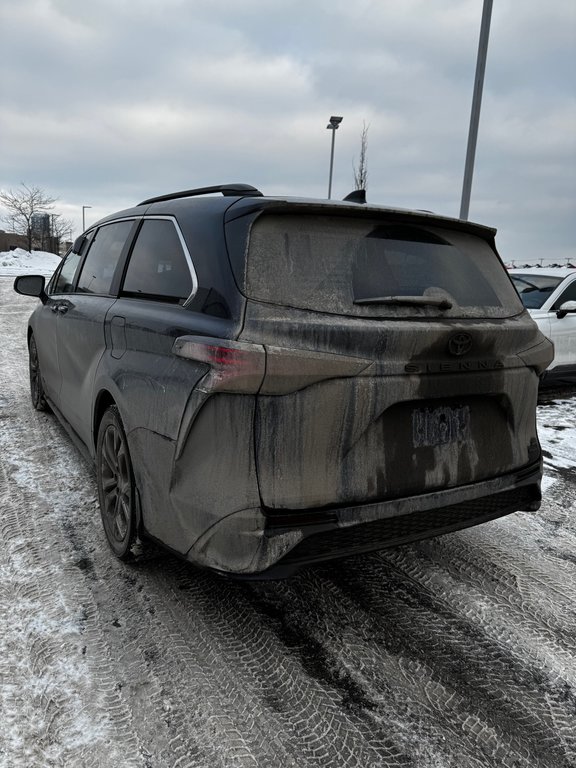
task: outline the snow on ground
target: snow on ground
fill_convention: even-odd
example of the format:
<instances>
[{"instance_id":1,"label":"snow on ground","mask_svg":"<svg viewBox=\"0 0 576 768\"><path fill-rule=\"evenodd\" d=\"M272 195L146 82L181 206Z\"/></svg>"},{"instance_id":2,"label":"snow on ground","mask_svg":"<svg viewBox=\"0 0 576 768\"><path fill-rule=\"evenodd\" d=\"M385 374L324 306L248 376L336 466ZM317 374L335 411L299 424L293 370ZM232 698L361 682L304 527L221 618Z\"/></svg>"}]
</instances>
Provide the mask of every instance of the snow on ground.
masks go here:
<instances>
[{"instance_id":1,"label":"snow on ground","mask_svg":"<svg viewBox=\"0 0 576 768\"><path fill-rule=\"evenodd\" d=\"M576 466L576 421L571 405L571 399L569 394L560 392L553 395L542 393L539 404L539 434L543 447L545 468L574 470Z\"/></svg>"},{"instance_id":2,"label":"snow on ground","mask_svg":"<svg viewBox=\"0 0 576 768\"><path fill-rule=\"evenodd\" d=\"M56 254L48 252L38 251L29 252L22 249L18 248L11 251L0 252L0 275L13 276L17 276L21 274L40 274L48 277L52 274L62 259Z\"/></svg>"},{"instance_id":3,"label":"snow on ground","mask_svg":"<svg viewBox=\"0 0 576 768\"><path fill-rule=\"evenodd\" d=\"M284 583L235 583L202 572L155 549L131 565L121 564L109 551L101 529L93 474L51 414L35 412L30 404L26 348L26 321L36 301L13 293L12 275L50 271L42 256L23 251L0 256L0 307L0 768L44 768L51 766L87 768L480 768L574 768L576 762L576 395L570 392L546 394L538 406L538 424L545 458L544 501L539 512L520 512L465 531L312 569Z\"/></svg>"}]
</instances>

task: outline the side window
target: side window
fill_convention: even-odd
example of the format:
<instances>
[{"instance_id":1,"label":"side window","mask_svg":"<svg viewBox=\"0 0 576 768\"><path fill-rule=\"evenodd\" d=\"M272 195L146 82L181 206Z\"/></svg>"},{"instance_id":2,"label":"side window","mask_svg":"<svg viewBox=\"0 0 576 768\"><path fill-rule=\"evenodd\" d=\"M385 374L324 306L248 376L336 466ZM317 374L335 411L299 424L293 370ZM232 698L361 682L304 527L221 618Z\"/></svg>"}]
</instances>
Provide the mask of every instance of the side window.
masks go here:
<instances>
[{"instance_id":1,"label":"side window","mask_svg":"<svg viewBox=\"0 0 576 768\"><path fill-rule=\"evenodd\" d=\"M124 281L123 292L127 294L135 294L162 300L183 301L189 297L193 290L192 276L184 250L174 223L170 220L150 219L143 222L131 255Z\"/></svg>"},{"instance_id":2,"label":"side window","mask_svg":"<svg viewBox=\"0 0 576 768\"><path fill-rule=\"evenodd\" d=\"M80 254L71 251L65 259L50 292L55 294L68 293L72 292L73 288L74 277L81 258Z\"/></svg>"},{"instance_id":3,"label":"side window","mask_svg":"<svg viewBox=\"0 0 576 768\"><path fill-rule=\"evenodd\" d=\"M560 297L554 304L553 310L559 309L562 304L569 301L576 301L576 280L574 280L562 293Z\"/></svg>"},{"instance_id":4,"label":"side window","mask_svg":"<svg viewBox=\"0 0 576 768\"><path fill-rule=\"evenodd\" d=\"M94 234L93 230L76 239L73 247L68 252L50 280L46 290L47 294L72 292L74 277L79 262L87 250Z\"/></svg>"},{"instance_id":5,"label":"side window","mask_svg":"<svg viewBox=\"0 0 576 768\"><path fill-rule=\"evenodd\" d=\"M133 224L132 220L128 220L102 226L97 230L81 270L77 286L77 292L104 295L109 294L112 281L121 253Z\"/></svg>"}]
</instances>

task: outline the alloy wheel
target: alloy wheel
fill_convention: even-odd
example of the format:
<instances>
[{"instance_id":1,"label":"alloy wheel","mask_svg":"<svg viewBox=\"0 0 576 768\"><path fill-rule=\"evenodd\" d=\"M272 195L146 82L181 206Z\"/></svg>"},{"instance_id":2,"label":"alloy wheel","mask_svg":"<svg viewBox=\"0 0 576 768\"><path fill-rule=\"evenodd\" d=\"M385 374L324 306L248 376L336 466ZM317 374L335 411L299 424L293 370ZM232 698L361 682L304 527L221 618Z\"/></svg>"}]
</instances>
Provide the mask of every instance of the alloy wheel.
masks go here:
<instances>
[{"instance_id":1,"label":"alloy wheel","mask_svg":"<svg viewBox=\"0 0 576 768\"><path fill-rule=\"evenodd\" d=\"M133 500L133 484L131 468L127 444L124 436L116 424L110 422L105 428L100 451L100 473L102 517L106 533L115 551L117 547L122 549L131 533Z\"/></svg>"}]
</instances>

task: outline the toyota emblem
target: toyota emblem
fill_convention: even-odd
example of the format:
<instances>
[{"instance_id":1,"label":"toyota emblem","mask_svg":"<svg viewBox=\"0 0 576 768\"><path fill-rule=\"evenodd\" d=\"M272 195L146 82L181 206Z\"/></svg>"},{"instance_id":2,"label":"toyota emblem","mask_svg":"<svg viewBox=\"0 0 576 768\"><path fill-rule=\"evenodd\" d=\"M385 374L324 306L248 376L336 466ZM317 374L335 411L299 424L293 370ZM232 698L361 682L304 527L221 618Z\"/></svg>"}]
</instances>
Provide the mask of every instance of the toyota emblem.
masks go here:
<instances>
[{"instance_id":1,"label":"toyota emblem","mask_svg":"<svg viewBox=\"0 0 576 768\"><path fill-rule=\"evenodd\" d=\"M451 355L458 356L462 356L468 353L472 346L472 337L467 333L462 332L451 337L448 343L448 350Z\"/></svg>"}]
</instances>

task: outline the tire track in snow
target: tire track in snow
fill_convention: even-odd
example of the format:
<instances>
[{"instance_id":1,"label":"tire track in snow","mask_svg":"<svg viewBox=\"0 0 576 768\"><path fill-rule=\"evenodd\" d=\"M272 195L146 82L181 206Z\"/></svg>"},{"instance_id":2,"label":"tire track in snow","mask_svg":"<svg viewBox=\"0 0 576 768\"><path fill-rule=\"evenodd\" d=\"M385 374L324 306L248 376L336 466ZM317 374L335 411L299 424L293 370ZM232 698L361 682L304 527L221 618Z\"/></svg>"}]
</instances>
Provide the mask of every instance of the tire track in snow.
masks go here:
<instances>
[{"instance_id":1,"label":"tire track in snow","mask_svg":"<svg viewBox=\"0 0 576 768\"><path fill-rule=\"evenodd\" d=\"M9 643L9 656L18 658L18 663L7 676L8 688L19 690L19 702L5 701L6 712L16 711L16 719L6 731L10 739L27 721L32 747L28 743L20 755L18 748L19 737L14 737L15 753L7 764L47 765L57 758L70 765L79 759L81 765L114 766L122 764L128 766L142 765L129 755L138 753L138 745L127 723L127 712L114 689L104 646L98 642L98 621L90 625L89 597L69 576L73 575L66 563L65 540L46 515L36 518L37 501L31 494L12 492L14 512L7 527L9 535L4 541L3 550L11 566L12 610L7 611L16 635ZM89 658L81 653L82 642L95 649L96 663L91 666ZM53 548L44 537L58 545Z\"/></svg>"},{"instance_id":2,"label":"tire track in snow","mask_svg":"<svg viewBox=\"0 0 576 768\"><path fill-rule=\"evenodd\" d=\"M457 695L458 703L445 722L441 712L436 711L437 726L442 727L456 717L473 748L471 754L483 754L490 760L502 760L505 753L513 765L563 765L566 757L559 739L550 745L551 723L544 718L545 708L541 702L542 693L549 692L560 701L566 689L546 679L539 669L516 658L505 644L485 632L486 619L483 611L472 613L468 604L463 612L457 595L439 598L428 590L429 576L425 563L414 582L415 563L413 553L405 553L405 564L411 572L408 580L404 568L386 563L386 555L375 558L360 570L351 566L338 572L336 583L372 617L371 624L384 637L392 635L410 684L418 686L420 679L429 677ZM568 709L574 704L573 700L566 702Z\"/></svg>"},{"instance_id":3,"label":"tire track in snow","mask_svg":"<svg viewBox=\"0 0 576 768\"><path fill-rule=\"evenodd\" d=\"M406 761L382 761L378 751L367 747L362 736L356 735L353 720L349 721L337 705L339 698L331 691L324 693L317 681L309 679L287 656L286 650L266 625L266 616L255 611L252 601L246 599L247 586L227 583L208 575L192 571L183 563L170 560L162 564L162 573L144 572L132 576L137 608L118 620L128 622L127 631L139 633L142 616L153 616L153 621L160 622L160 630L153 628L149 622L134 644L149 642L149 637L169 639L172 659L154 658L155 673L161 676L174 676L174 666L178 669L177 678L186 677L188 690L200 691L201 698L208 704L204 720L196 715L196 721L187 723L194 711L189 702L178 697L171 704L172 715L179 718L179 726L201 739L206 730L219 731L228 743L222 746L220 758L213 756L210 765L260 765L304 766L309 765L340 765L344 754L349 765L405 765ZM334 737L338 736L335 719L343 721L342 742L327 743L322 735L329 714ZM356 744L357 758L346 752L346 740ZM164 584L160 595L157 584L150 584L160 578ZM270 705L280 686L282 697Z\"/></svg>"},{"instance_id":4,"label":"tire track in snow","mask_svg":"<svg viewBox=\"0 0 576 768\"><path fill-rule=\"evenodd\" d=\"M398 730L396 737L417 765L432 763L442 755L442 765L459 766L476 765L477 754L495 760L512 753L517 765L532 765L529 759L520 759L525 750L494 725L478 716L466 696L455 684L449 669L438 669L447 654L457 661L464 655L454 642L450 648L450 622L432 613L410 595L410 586L400 575L383 568L372 557L367 559L361 572L355 567L326 568L321 575L326 578L317 584L316 612L308 612L307 600L300 599L300 610L291 604L285 621L293 624L295 631L307 639L311 632L317 643L321 637L326 658L325 665L353 682L357 706L370 723L375 737L384 738L394 720ZM366 581L373 582L379 584L372 595L366 588ZM314 594L314 584L306 583L305 595ZM466 749L467 729L473 729L469 737ZM453 754L454 744L458 744L457 754ZM310 619L309 613L316 617L315 621Z\"/></svg>"},{"instance_id":5,"label":"tire track in snow","mask_svg":"<svg viewBox=\"0 0 576 768\"><path fill-rule=\"evenodd\" d=\"M496 619L494 612L502 612L502 622L520 628L523 636L518 641L521 646L524 640L533 647L550 645L557 657L559 666L576 683L573 657L576 641L576 585L571 585L568 571L570 567L549 553L544 545L538 547L535 541L525 546L536 526L531 514L527 519L523 513L492 522L473 532L464 532L417 545L418 559L413 561L416 569L425 567L428 574L427 587L432 589L439 583L434 592L448 594L452 605L455 598L466 599L471 603L471 609L491 611L491 618ZM402 557L402 550L387 555L391 562ZM411 575L416 575L413 567Z\"/></svg>"},{"instance_id":6,"label":"tire track in snow","mask_svg":"<svg viewBox=\"0 0 576 768\"><path fill-rule=\"evenodd\" d=\"M1 410L0 453L2 457L0 483L3 548L3 582L6 586L2 607L3 626L1 659L11 659L10 666L2 668L3 742L0 760L9 767L59 764L95 766L142 765L133 755L138 753L138 745L126 722L127 710L119 701L107 668L105 651L102 646L92 669L81 652L80 640L97 645L97 632L91 636L86 612L78 607L89 602L88 594L82 592L66 565L70 550L58 522L85 506L92 507L85 491L88 478L83 465L52 419L31 409L27 389L27 367L21 351L19 367L14 365L14 351L9 343L2 348L0 372ZM55 488L55 480L66 482L66 489Z\"/></svg>"},{"instance_id":7,"label":"tire track in snow","mask_svg":"<svg viewBox=\"0 0 576 768\"><path fill-rule=\"evenodd\" d=\"M574 703L576 562L575 472L565 464L576 449L569 436L572 400L565 395L542 407L543 445L550 455L545 502L539 513L522 513L457 534L308 571L288 582L265 584L227 582L195 570L168 555L155 552L129 567L115 561L101 532L92 476L52 416L34 413L29 403L24 324L32 303L11 292L11 281L0 280L2 343L0 347L0 537L3 555L0 565L0 699L5 737L0 743L0 765L11 768L57 765L154 768L225 766L276 768L377 768L572 768L576 763L576 712Z\"/></svg>"},{"instance_id":8,"label":"tire track in snow","mask_svg":"<svg viewBox=\"0 0 576 768\"><path fill-rule=\"evenodd\" d=\"M186 611L181 614L185 623L198 620L198 606L211 625L211 637L216 638L217 656L226 667L227 687L236 686L239 712L251 710L255 713L249 719L254 736L263 744L270 739L270 733L279 734L283 745L292 751L292 758L297 765L405 765L409 762L401 750L375 741L361 719L341 705L341 696L339 690L311 675L298 654L290 653L286 646L286 636L278 635L276 622L270 620L269 611L254 594L254 586L227 583L208 576L207 589L195 603L195 612ZM186 594L192 596L193 584L188 576ZM327 720L330 724L331 741L324 736ZM269 764L288 764L277 759Z\"/></svg>"}]
</instances>

